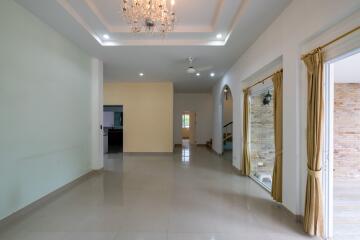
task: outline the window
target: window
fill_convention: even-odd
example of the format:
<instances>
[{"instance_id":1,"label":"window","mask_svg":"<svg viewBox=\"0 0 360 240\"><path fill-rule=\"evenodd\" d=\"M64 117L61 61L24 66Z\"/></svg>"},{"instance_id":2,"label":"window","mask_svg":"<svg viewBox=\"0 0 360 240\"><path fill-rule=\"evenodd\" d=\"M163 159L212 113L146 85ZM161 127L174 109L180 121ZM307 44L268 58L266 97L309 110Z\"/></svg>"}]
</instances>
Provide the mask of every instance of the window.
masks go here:
<instances>
[{"instance_id":1,"label":"window","mask_svg":"<svg viewBox=\"0 0 360 240\"><path fill-rule=\"evenodd\" d=\"M182 117L182 128L190 128L190 115L188 114L183 114Z\"/></svg>"},{"instance_id":2,"label":"window","mask_svg":"<svg viewBox=\"0 0 360 240\"><path fill-rule=\"evenodd\" d=\"M122 112L114 112L114 128L121 128L122 126Z\"/></svg>"}]
</instances>

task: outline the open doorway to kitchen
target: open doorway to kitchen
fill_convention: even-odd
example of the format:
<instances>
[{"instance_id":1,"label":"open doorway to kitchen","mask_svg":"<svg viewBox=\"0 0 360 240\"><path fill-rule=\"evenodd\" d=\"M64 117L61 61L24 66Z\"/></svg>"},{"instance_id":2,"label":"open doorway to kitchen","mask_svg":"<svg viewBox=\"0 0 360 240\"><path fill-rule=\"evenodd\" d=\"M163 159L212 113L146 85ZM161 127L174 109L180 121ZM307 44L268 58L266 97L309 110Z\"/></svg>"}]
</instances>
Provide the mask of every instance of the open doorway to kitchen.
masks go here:
<instances>
[{"instance_id":1,"label":"open doorway to kitchen","mask_svg":"<svg viewBox=\"0 0 360 240\"><path fill-rule=\"evenodd\" d=\"M123 106L119 105L107 105L103 107L103 117L104 139L104 154L111 153L119 153L123 152Z\"/></svg>"},{"instance_id":2,"label":"open doorway to kitchen","mask_svg":"<svg viewBox=\"0 0 360 240\"><path fill-rule=\"evenodd\" d=\"M325 124L323 164L324 200L325 212L324 210L325 228L326 236L335 240L350 239L360 239L360 130L360 49L331 60L325 64Z\"/></svg>"}]
</instances>

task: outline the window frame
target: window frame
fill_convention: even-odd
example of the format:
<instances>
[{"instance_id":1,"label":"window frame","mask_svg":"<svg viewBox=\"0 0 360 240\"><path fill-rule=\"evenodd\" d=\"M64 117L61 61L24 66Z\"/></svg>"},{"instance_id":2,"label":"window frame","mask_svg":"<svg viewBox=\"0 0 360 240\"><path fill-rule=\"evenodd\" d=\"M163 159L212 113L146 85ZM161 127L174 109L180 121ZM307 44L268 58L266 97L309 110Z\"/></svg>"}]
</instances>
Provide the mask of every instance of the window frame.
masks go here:
<instances>
[{"instance_id":1,"label":"window frame","mask_svg":"<svg viewBox=\"0 0 360 240\"><path fill-rule=\"evenodd\" d=\"M185 129L189 129L190 127L190 114L188 113L183 113L182 116L182 128Z\"/></svg>"}]
</instances>

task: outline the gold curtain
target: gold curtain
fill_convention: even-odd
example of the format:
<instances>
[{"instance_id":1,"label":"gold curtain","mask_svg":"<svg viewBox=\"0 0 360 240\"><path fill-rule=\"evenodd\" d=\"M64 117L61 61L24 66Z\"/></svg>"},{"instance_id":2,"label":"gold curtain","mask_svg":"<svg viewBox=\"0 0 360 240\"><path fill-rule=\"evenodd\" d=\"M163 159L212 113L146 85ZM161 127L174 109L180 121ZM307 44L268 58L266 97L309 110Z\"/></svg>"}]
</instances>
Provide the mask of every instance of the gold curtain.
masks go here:
<instances>
[{"instance_id":1,"label":"gold curtain","mask_svg":"<svg viewBox=\"0 0 360 240\"><path fill-rule=\"evenodd\" d=\"M242 171L242 175L247 176L251 175L250 174L250 163L249 144L249 95L249 89L246 89L242 92L244 92L244 97L243 116L243 152Z\"/></svg>"},{"instance_id":2,"label":"gold curtain","mask_svg":"<svg viewBox=\"0 0 360 240\"><path fill-rule=\"evenodd\" d=\"M282 126L283 121L282 117L283 109L282 105L283 97L283 84L282 82L283 78L282 71L280 71L275 73L272 79L274 90L273 98L274 100L274 118L275 152L275 160L273 173L272 180L272 189L271 194L274 200L278 202L282 202L282 158L283 152L282 145L283 147L282 140L282 135L283 131Z\"/></svg>"},{"instance_id":3,"label":"gold curtain","mask_svg":"<svg viewBox=\"0 0 360 240\"><path fill-rule=\"evenodd\" d=\"M320 48L315 50L311 53L303 57L303 60L307 67L307 85L308 83L307 92L307 165L308 169L306 191L304 222L304 231L311 235L322 236L323 232L323 216L321 174L322 163L321 150L322 145L323 111L323 53Z\"/></svg>"}]
</instances>

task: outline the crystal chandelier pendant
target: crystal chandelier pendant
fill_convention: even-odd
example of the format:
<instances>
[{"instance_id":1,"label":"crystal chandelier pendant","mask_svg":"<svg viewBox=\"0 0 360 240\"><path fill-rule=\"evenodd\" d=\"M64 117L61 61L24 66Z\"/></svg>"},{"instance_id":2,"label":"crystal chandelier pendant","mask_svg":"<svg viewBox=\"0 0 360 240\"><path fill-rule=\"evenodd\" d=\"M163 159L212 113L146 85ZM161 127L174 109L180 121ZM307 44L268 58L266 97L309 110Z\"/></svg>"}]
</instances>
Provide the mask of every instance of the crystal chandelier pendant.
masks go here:
<instances>
[{"instance_id":1,"label":"crystal chandelier pendant","mask_svg":"<svg viewBox=\"0 0 360 240\"><path fill-rule=\"evenodd\" d=\"M170 9L169 7L168 0L122 0L122 12L125 19L127 23L130 27L132 32L138 33L141 32L158 32L164 35L169 32L174 31L176 16L175 12L173 11L174 1L175 0L171 0Z\"/></svg>"}]
</instances>

